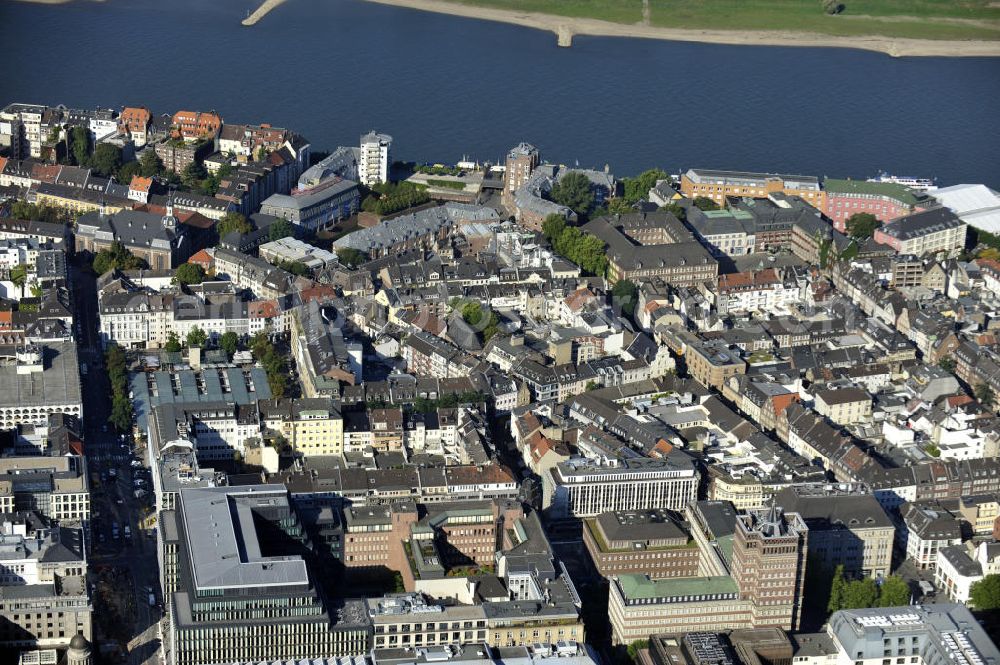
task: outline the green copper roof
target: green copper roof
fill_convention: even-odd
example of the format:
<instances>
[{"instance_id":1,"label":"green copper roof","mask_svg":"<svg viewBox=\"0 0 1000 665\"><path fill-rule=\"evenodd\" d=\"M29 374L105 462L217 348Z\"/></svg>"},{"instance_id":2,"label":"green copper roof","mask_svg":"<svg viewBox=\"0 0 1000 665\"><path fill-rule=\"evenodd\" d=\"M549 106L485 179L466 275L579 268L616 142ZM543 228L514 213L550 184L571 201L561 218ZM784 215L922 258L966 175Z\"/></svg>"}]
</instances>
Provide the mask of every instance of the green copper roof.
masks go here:
<instances>
[{"instance_id":1,"label":"green copper roof","mask_svg":"<svg viewBox=\"0 0 1000 665\"><path fill-rule=\"evenodd\" d=\"M823 182L823 189L830 192L876 195L891 197L907 205L915 205L926 199L926 195L918 194L904 186L894 183L871 182L860 180L847 180L827 178Z\"/></svg>"}]
</instances>

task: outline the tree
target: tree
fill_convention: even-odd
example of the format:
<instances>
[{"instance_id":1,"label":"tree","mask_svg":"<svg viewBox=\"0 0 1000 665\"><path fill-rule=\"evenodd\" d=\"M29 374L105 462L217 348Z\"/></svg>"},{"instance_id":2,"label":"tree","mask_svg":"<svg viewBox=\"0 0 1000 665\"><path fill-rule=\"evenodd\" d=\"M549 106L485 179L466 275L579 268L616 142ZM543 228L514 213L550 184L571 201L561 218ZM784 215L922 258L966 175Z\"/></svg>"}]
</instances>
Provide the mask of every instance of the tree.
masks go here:
<instances>
[{"instance_id":1,"label":"tree","mask_svg":"<svg viewBox=\"0 0 1000 665\"><path fill-rule=\"evenodd\" d=\"M290 273L296 276L307 276L311 274L310 268L304 263L300 261L293 261L279 260L276 264L277 267Z\"/></svg>"},{"instance_id":2,"label":"tree","mask_svg":"<svg viewBox=\"0 0 1000 665\"><path fill-rule=\"evenodd\" d=\"M719 210L720 206L712 199L704 196L699 196L694 199L692 204L699 209L703 211L708 211Z\"/></svg>"},{"instance_id":3,"label":"tree","mask_svg":"<svg viewBox=\"0 0 1000 665\"><path fill-rule=\"evenodd\" d=\"M184 263L175 270L174 281L178 284L185 286L195 284L199 284L204 281L206 275L204 270L200 264Z\"/></svg>"},{"instance_id":4,"label":"tree","mask_svg":"<svg viewBox=\"0 0 1000 665\"><path fill-rule=\"evenodd\" d=\"M638 299L638 288L632 281L623 279L616 282L612 290L612 297L615 307L624 314L631 316L634 312Z\"/></svg>"},{"instance_id":5,"label":"tree","mask_svg":"<svg viewBox=\"0 0 1000 665\"><path fill-rule=\"evenodd\" d=\"M175 331L169 331L164 348L166 352L176 353L182 351L182 345Z\"/></svg>"},{"instance_id":6,"label":"tree","mask_svg":"<svg viewBox=\"0 0 1000 665\"><path fill-rule=\"evenodd\" d=\"M559 237L567 225L565 217L559 214L549 214L543 221L542 226L543 236L552 244L557 237Z\"/></svg>"},{"instance_id":7,"label":"tree","mask_svg":"<svg viewBox=\"0 0 1000 665\"><path fill-rule=\"evenodd\" d=\"M11 268L9 272L9 280L19 289L23 296L23 290L27 280L27 264L18 264Z\"/></svg>"},{"instance_id":8,"label":"tree","mask_svg":"<svg viewBox=\"0 0 1000 665\"><path fill-rule=\"evenodd\" d=\"M219 338L219 347L231 357L235 354L238 349L239 341L238 335L232 331L227 331Z\"/></svg>"},{"instance_id":9,"label":"tree","mask_svg":"<svg viewBox=\"0 0 1000 665\"><path fill-rule=\"evenodd\" d=\"M989 574L973 584L970 589L970 600L972 605L976 610L985 611L1000 610L1000 574Z\"/></svg>"},{"instance_id":10,"label":"tree","mask_svg":"<svg viewBox=\"0 0 1000 665\"><path fill-rule=\"evenodd\" d=\"M269 241L275 241L284 238L294 236L295 232L294 226L288 221L283 219L279 219L273 223L268 228Z\"/></svg>"},{"instance_id":11,"label":"tree","mask_svg":"<svg viewBox=\"0 0 1000 665\"><path fill-rule=\"evenodd\" d=\"M687 210L682 206L675 203L670 203L659 208L659 211L671 213L681 221L685 221L687 216Z\"/></svg>"},{"instance_id":12,"label":"tree","mask_svg":"<svg viewBox=\"0 0 1000 665\"><path fill-rule=\"evenodd\" d=\"M830 595L827 607L828 613L836 612L842 608L843 596L846 585L844 578L844 566L840 564L836 566L831 584Z\"/></svg>"},{"instance_id":13,"label":"tree","mask_svg":"<svg viewBox=\"0 0 1000 665\"><path fill-rule=\"evenodd\" d=\"M70 136L70 150L72 154L74 162L79 166L86 166L88 161L90 148L89 147L89 132L87 128L78 126L72 128Z\"/></svg>"},{"instance_id":14,"label":"tree","mask_svg":"<svg viewBox=\"0 0 1000 665\"><path fill-rule=\"evenodd\" d=\"M623 184L624 200L630 203L635 203L648 197L648 191L655 186L657 181L668 179L669 175L661 169L656 168L645 171L634 178L626 178Z\"/></svg>"},{"instance_id":15,"label":"tree","mask_svg":"<svg viewBox=\"0 0 1000 665\"><path fill-rule=\"evenodd\" d=\"M611 199L607 202L607 212L611 214L625 214L633 211L632 203L623 198L616 197Z\"/></svg>"},{"instance_id":16,"label":"tree","mask_svg":"<svg viewBox=\"0 0 1000 665\"><path fill-rule=\"evenodd\" d=\"M90 159L90 165L93 170L99 174L106 177L115 174L122 165L122 153L121 149L114 145L106 143L101 143L96 146Z\"/></svg>"},{"instance_id":17,"label":"tree","mask_svg":"<svg viewBox=\"0 0 1000 665\"><path fill-rule=\"evenodd\" d=\"M245 234L250 232L254 229L245 216L237 212L228 212L219 220L216 226L217 233L220 239L225 237L232 232L237 232L241 234Z\"/></svg>"},{"instance_id":18,"label":"tree","mask_svg":"<svg viewBox=\"0 0 1000 665\"><path fill-rule=\"evenodd\" d=\"M162 162L152 147L148 147L142 153L139 160L140 174L144 177L150 177L162 174L164 166Z\"/></svg>"},{"instance_id":19,"label":"tree","mask_svg":"<svg viewBox=\"0 0 1000 665\"><path fill-rule=\"evenodd\" d=\"M121 165L117 171L115 177L119 183L127 184L132 181L133 177L141 174L141 166L138 161L131 161Z\"/></svg>"},{"instance_id":20,"label":"tree","mask_svg":"<svg viewBox=\"0 0 1000 665\"><path fill-rule=\"evenodd\" d=\"M996 401L996 396L994 391L990 385L984 382L976 385L974 391L976 399L986 408L992 408Z\"/></svg>"},{"instance_id":21,"label":"tree","mask_svg":"<svg viewBox=\"0 0 1000 665\"><path fill-rule=\"evenodd\" d=\"M579 215L586 215L594 205L595 199L590 180L583 173L572 171L564 176L553 185L549 193L551 200L569 208Z\"/></svg>"},{"instance_id":22,"label":"tree","mask_svg":"<svg viewBox=\"0 0 1000 665\"><path fill-rule=\"evenodd\" d=\"M191 328L186 337L186 343L189 348L193 348L197 347L201 348L205 346L207 342L207 335L204 330L197 326Z\"/></svg>"},{"instance_id":23,"label":"tree","mask_svg":"<svg viewBox=\"0 0 1000 665\"><path fill-rule=\"evenodd\" d=\"M937 365L942 369L949 372L954 373L956 368L956 363L954 359L947 356L940 359Z\"/></svg>"},{"instance_id":24,"label":"tree","mask_svg":"<svg viewBox=\"0 0 1000 665\"><path fill-rule=\"evenodd\" d=\"M131 428L133 413L132 403L128 395L128 384L126 358L123 350L116 344L112 343L105 352L105 362L111 386L112 409L108 420L117 430L124 432Z\"/></svg>"},{"instance_id":25,"label":"tree","mask_svg":"<svg viewBox=\"0 0 1000 665\"><path fill-rule=\"evenodd\" d=\"M877 217L870 213L855 213L846 220L846 226L847 234L853 238L860 239L867 239L872 237L879 225L879 221Z\"/></svg>"},{"instance_id":26,"label":"tree","mask_svg":"<svg viewBox=\"0 0 1000 665\"><path fill-rule=\"evenodd\" d=\"M145 262L131 253L121 242L115 241L109 247L98 252L93 261L92 268L98 274L103 274L114 269L129 270L133 270L145 267Z\"/></svg>"},{"instance_id":27,"label":"tree","mask_svg":"<svg viewBox=\"0 0 1000 665\"><path fill-rule=\"evenodd\" d=\"M180 176L182 185L188 189L194 189L198 186L199 182L207 176L207 172L202 164L193 160L192 162L185 167Z\"/></svg>"},{"instance_id":28,"label":"tree","mask_svg":"<svg viewBox=\"0 0 1000 665\"><path fill-rule=\"evenodd\" d=\"M639 651L649 648L649 644L648 640L638 640L628 644L626 651L629 658L633 663L638 663L639 657Z\"/></svg>"},{"instance_id":29,"label":"tree","mask_svg":"<svg viewBox=\"0 0 1000 665\"><path fill-rule=\"evenodd\" d=\"M897 575L891 575L883 581L879 591L878 607L896 607L909 605L911 598L911 592L908 584L903 578Z\"/></svg>"},{"instance_id":30,"label":"tree","mask_svg":"<svg viewBox=\"0 0 1000 665\"><path fill-rule=\"evenodd\" d=\"M32 204L25 201L17 200L10 203L10 217L17 219L55 223L61 223L61 211L55 208L43 205Z\"/></svg>"},{"instance_id":31,"label":"tree","mask_svg":"<svg viewBox=\"0 0 1000 665\"><path fill-rule=\"evenodd\" d=\"M843 591L842 598L841 609L857 609L874 607L878 599L879 593L878 586L873 578L867 577L863 579L851 581L845 587Z\"/></svg>"},{"instance_id":32,"label":"tree","mask_svg":"<svg viewBox=\"0 0 1000 665\"><path fill-rule=\"evenodd\" d=\"M362 251L352 248L339 248L336 252L339 261L345 266L349 268L354 268L368 260L368 255Z\"/></svg>"}]
</instances>

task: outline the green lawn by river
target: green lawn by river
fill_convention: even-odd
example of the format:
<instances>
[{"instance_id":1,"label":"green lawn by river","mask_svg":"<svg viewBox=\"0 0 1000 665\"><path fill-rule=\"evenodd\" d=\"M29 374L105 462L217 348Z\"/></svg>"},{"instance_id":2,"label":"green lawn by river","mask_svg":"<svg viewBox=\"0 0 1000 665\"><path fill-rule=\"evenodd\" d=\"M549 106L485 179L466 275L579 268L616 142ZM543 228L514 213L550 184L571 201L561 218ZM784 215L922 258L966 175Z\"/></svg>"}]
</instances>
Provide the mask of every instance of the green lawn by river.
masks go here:
<instances>
[{"instance_id":1,"label":"green lawn by river","mask_svg":"<svg viewBox=\"0 0 1000 665\"><path fill-rule=\"evenodd\" d=\"M887 37L958 40L1000 40L1000 3L993 0L843 0L844 12L833 17L824 13L820 0L648 0L649 25L691 29L743 30L785 30L849 36L878 35ZM643 22L643 0L450 0L464 4L520 11L599 19L626 24Z\"/></svg>"}]
</instances>

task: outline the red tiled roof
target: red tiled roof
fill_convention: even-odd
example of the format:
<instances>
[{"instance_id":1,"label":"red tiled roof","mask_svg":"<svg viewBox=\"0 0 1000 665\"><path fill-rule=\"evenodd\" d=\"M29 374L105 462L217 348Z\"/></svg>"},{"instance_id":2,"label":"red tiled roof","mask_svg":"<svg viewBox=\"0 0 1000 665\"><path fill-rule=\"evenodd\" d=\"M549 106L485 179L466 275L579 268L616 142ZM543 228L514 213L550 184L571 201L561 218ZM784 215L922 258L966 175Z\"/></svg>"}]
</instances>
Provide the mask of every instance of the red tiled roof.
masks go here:
<instances>
[{"instance_id":1,"label":"red tiled roof","mask_svg":"<svg viewBox=\"0 0 1000 665\"><path fill-rule=\"evenodd\" d=\"M253 301L248 304L248 314L249 318L271 318L276 317L279 313L278 305L276 300L268 300L264 301Z\"/></svg>"},{"instance_id":2,"label":"red tiled roof","mask_svg":"<svg viewBox=\"0 0 1000 665\"><path fill-rule=\"evenodd\" d=\"M142 176L134 175L128 189L142 192L149 193L153 180L151 177L147 178Z\"/></svg>"},{"instance_id":3,"label":"red tiled roof","mask_svg":"<svg viewBox=\"0 0 1000 665\"><path fill-rule=\"evenodd\" d=\"M188 263L197 264L207 268L213 263L213 257L206 249L202 249L193 255L188 259Z\"/></svg>"}]
</instances>

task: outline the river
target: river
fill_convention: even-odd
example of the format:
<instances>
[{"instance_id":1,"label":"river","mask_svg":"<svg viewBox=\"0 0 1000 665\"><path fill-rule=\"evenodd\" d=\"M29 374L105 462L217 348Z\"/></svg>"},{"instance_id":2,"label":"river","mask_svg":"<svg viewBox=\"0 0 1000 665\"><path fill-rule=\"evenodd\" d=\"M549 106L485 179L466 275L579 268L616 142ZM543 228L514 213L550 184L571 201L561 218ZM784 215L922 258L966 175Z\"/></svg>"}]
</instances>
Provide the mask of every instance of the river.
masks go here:
<instances>
[{"instance_id":1,"label":"river","mask_svg":"<svg viewBox=\"0 0 1000 665\"><path fill-rule=\"evenodd\" d=\"M158 114L182 109L217 110L230 122L265 122L299 131L319 150L357 142L359 135L373 128L394 135L394 159L452 162L463 157L494 161L521 139L536 144L547 160L600 168L607 164L621 177L656 165L673 172L690 167L775 171L862 178L882 169L903 175L939 178L941 183L984 182L1000 188L1000 59L894 58L878 53L844 49L732 46L577 36L569 49L558 48L551 32L347 0L288 0L251 28L239 23L258 3L251 0L77 0L64 6L0 1L0 25L6 26L0 100L66 105L76 107L145 105Z\"/></svg>"}]
</instances>

